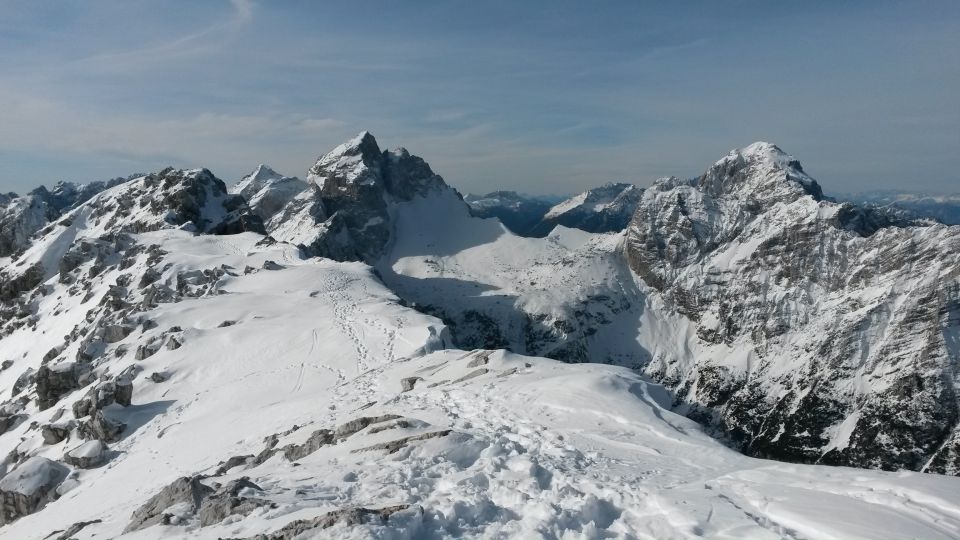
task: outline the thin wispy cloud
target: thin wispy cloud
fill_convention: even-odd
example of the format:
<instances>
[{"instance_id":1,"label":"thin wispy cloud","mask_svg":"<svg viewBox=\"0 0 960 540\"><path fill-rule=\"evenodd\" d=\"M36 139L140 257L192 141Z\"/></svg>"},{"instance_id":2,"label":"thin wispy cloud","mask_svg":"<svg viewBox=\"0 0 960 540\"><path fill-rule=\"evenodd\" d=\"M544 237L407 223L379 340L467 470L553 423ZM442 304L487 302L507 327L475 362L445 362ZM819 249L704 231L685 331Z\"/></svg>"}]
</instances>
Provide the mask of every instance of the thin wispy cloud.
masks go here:
<instances>
[{"instance_id":1,"label":"thin wispy cloud","mask_svg":"<svg viewBox=\"0 0 960 540\"><path fill-rule=\"evenodd\" d=\"M193 56L210 55L222 50L227 43L239 37L239 33L253 20L254 4L249 0L230 0L223 5L228 10L222 20L217 20L201 30L183 35L175 35L165 41L130 50L118 50L101 53L77 60L73 67L82 70L86 69L119 73L127 73L155 69L158 63L178 62Z\"/></svg>"},{"instance_id":2,"label":"thin wispy cloud","mask_svg":"<svg viewBox=\"0 0 960 540\"><path fill-rule=\"evenodd\" d=\"M14 1L0 24L0 191L21 190L65 176L84 181L170 163L207 166L225 178L237 178L261 160L289 174L302 174L317 154L361 130L371 130L385 146L404 146L426 158L449 181L467 192L511 187L529 192L571 192L614 179L646 183L659 176L695 174L733 147L769 139L798 156L828 187L840 191L904 185L940 190L957 183L960 69L946 54L960 46L960 4L933 1L923 10L880 1L869 11L817 2L799 10L752 0L722 7L709 2L678 5L627 2L590 6L578 3L485 3L325 4L231 0L196 3L98 0L53 10L40 3Z\"/></svg>"}]
</instances>

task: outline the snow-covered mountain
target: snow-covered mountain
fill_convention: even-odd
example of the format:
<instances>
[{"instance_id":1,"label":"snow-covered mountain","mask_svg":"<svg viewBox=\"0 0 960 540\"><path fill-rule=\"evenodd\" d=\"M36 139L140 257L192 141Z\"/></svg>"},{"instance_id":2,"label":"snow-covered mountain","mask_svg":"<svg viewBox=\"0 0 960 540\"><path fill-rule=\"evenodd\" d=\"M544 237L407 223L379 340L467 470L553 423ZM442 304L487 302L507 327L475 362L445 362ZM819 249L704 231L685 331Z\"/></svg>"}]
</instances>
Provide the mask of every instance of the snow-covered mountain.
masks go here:
<instances>
[{"instance_id":1,"label":"snow-covered mountain","mask_svg":"<svg viewBox=\"0 0 960 540\"><path fill-rule=\"evenodd\" d=\"M496 218L513 233L522 236L530 236L533 230L540 222L554 204L550 199L520 194L514 191L497 191L483 195L468 195L463 198L470 207L472 215L482 218Z\"/></svg>"},{"instance_id":2,"label":"snow-covered mountain","mask_svg":"<svg viewBox=\"0 0 960 540\"><path fill-rule=\"evenodd\" d=\"M956 386L960 356L960 228L903 219L894 213L824 200L819 185L805 173L798 162L771 144L758 143L728 155L693 182L665 178L647 190L626 235L625 252L634 271L641 279L662 312L680 316L683 325L673 330L684 338L690 354L656 354L645 370L678 391L678 399L694 406L698 414L716 421L751 454L798 461L960 473L960 441L957 429L960 411Z\"/></svg>"},{"instance_id":3,"label":"snow-covered mountain","mask_svg":"<svg viewBox=\"0 0 960 540\"><path fill-rule=\"evenodd\" d=\"M905 191L887 190L881 190L839 195L836 197L842 200L851 201L858 204L899 209L919 217L928 217L949 225L960 225L960 195L950 194L941 194L937 195Z\"/></svg>"},{"instance_id":4,"label":"snow-covered mountain","mask_svg":"<svg viewBox=\"0 0 960 540\"><path fill-rule=\"evenodd\" d=\"M570 228L575 228L591 232L617 232L625 229L631 218L643 193L643 189L631 184L623 183L609 183L602 186L588 190L551 207L536 226L531 230L530 235L541 237L545 236L558 225Z\"/></svg>"},{"instance_id":5,"label":"snow-covered mountain","mask_svg":"<svg viewBox=\"0 0 960 540\"><path fill-rule=\"evenodd\" d=\"M133 178L128 177L84 184L78 184L70 182L58 182L51 191L42 186L23 196L12 193L0 194L0 257L8 256L26 247L31 236L66 211L88 200L95 194Z\"/></svg>"},{"instance_id":6,"label":"snow-covered mountain","mask_svg":"<svg viewBox=\"0 0 960 540\"><path fill-rule=\"evenodd\" d=\"M410 155L403 147L392 151L381 151L374 137L364 132L320 157L306 174L311 187L295 197L270 218L268 232L276 239L297 245L309 255L328 257L337 260L359 260L371 262L381 257L391 240L392 217L389 209L394 205L438 190L449 191L459 197L420 157Z\"/></svg>"},{"instance_id":7,"label":"snow-covered mountain","mask_svg":"<svg viewBox=\"0 0 960 540\"><path fill-rule=\"evenodd\" d=\"M229 189L231 193L243 196L253 213L257 215L266 223L294 198L308 188L308 184L296 177L287 177L278 173L265 164L261 164L253 171L244 177L236 184Z\"/></svg>"},{"instance_id":8,"label":"snow-covered mountain","mask_svg":"<svg viewBox=\"0 0 960 540\"><path fill-rule=\"evenodd\" d=\"M558 226L545 238L519 238L494 220L472 217L468 206L424 161L403 150L385 151L365 132L321 157L308 173L304 190L262 166L231 192L207 169L160 171L106 189L37 228L20 252L0 258L0 387L10 397L0 405L0 536L14 538L457 538L462 537L709 538L956 538L960 533L958 477L782 463L742 455L675 410L748 434L747 414L771 429L741 440L753 454L832 463L914 469L918 458L935 457L924 470L949 472L955 450L947 438L935 452L924 446L952 418L950 397L957 358L956 227L915 223L825 200L796 162L769 145L756 145L726 157L695 182L663 180L644 194L628 231L599 234ZM828 444L817 439L822 418L838 423ZM822 416L827 398L848 416ZM786 453L804 443L820 446L799 457ZM679 392L676 396L642 374L643 369ZM828 446L850 434L846 447ZM899 428L912 421L917 435Z\"/></svg>"}]
</instances>

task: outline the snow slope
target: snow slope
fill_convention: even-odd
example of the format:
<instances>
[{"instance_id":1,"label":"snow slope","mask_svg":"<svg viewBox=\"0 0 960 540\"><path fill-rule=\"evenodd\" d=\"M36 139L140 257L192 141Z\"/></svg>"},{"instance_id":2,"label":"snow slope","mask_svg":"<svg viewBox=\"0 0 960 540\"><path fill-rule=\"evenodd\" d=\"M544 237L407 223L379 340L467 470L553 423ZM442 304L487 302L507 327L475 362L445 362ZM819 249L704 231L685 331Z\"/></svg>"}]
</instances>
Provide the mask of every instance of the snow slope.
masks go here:
<instances>
[{"instance_id":1,"label":"snow slope","mask_svg":"<svg viewBox=\"0 0 960 540\"><path fill-rule=\"evenodd\" d=\"M634 366L648 358L636 339L642 301L628 267L619 252L621 234L598 235L558 226L547 238L526 238L514 235L496 221L474 218L453 190L442 190L393 206L394 240L388 253L377 266L386 283L403 298L448 322L456 343L463 347L506 347L512 351L573 361L602 361Z\"/></svg>"},{"instance_id":2,"label":"snow slope","mask_svg":"<svg viewBox=\"0 0 960 540\"><path fill-rule=\"evenodd\" d=\"M300 259L288 246L258 246L260 235L200 236L169 230L138 235L138 241L164 250L162 282L204 268L276 267L220 277L208 293L160 305L144 313L156 326L111 344L95 364L109 374L137 365L132 406L109 405L103 412L127 425L121 439L111 444L108 464L92 469L75 469L61 486L62 496L39 511L2 528L5 538L40 538L76 523L99 520L74 533L76 538L223 538L275 532L298 520L312 520L345 508L396 509L388 518L324 519L306 538L450 538L461 537L810 538L953 537L960 533L960 507L954 501L958 478L781 464L744 457L703 434L698 425L669 411L669 394L626 368L589 364L568 364L496 351L442 350L445 332L437 320L404 308L363 264ZM184 503L165 509L166 522L123 533L140 505L178 477L216 474L200 481L210 487L246 477L251 484L237 493L254 508L202 526L203 517ZM0 437L0 443L28 455L58 459L81 440L45 445L31 422L43 423L86 391L80 388ZM64 309L32 330L18 332L3 341L5 354L17 358L18 367L39 363L35 338L68 333L82 309ZM276 433L275 449L306 443L315 432L362 418L376 418L398 417L374 422L291 460L281 452L255 463ZM134 361L132 346L166 334L175 325L183 345ZM77 297L59 299L62 284L44 302L78 302ZM218 467L232 456L248 456L219 474ZM106 294L114 274L105 275L95 294ZM6 370L0 383L9 388L15 371ZM145 272L145 261L138 260L129 271ZM413 389L405 392L401 381L413 377ZM163 373L168 379L153 383L150 373Z\"/></svg>"}]
</instances>

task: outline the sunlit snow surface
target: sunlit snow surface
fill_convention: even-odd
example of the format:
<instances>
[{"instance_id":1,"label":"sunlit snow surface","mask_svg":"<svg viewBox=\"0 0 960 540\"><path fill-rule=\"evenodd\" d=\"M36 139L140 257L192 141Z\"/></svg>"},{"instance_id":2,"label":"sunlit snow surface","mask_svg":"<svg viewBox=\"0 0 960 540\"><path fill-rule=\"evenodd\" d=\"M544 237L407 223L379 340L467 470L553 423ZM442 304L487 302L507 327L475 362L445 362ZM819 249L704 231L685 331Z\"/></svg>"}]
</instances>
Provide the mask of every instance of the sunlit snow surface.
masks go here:
<instances>
[{"instance_id":1,"label":"sunlit snow surface","mask_svg":"<svg viewBox=\"0 0 960 540\"><path fill-rule=\"evenodd\" d=\"M218 267L259 268L269 259L284 268L223 277L218 294L161 305L147 314L159 325L110 346L131 347L176 325L183 329L184 346L135 362L131 354L108 355L112 374L135 363L141 366L131 407L108 406L107 414L128 424L121 441L111 445L111 461L99 468L79 471L60 499L0 530L2 538L39 539L79 521L102 520L83 529L75 538L236 538L274 531L293 521L348 507L411 506L386 520L310 531L303 538L931 538L960 537L960 480L952 477L785 464L743 457L704 434L696 423L668 411L668 393L625 368L591 364L567 364L501 352L444 350L449 345L442 322L402 306L366 265L301 259L290 245L257 246L260 235L194 236L179 230L140 234L142 244L159 244L166 252L167 273ZM314 430L337 426L353 419L389 414L401 418L372 425L294 462L278 453L258 466L240 465L207 483L246 476L263 490L252 494L275 504L204 528L189 515L181 525L158 525L122 536L132 512L176 477L212 472L229 457L261 452L266 436L300 428L280 438L279 446L304 442ZM27 351L50 349L82 319L86 308L57 284L40 309L59 314L41 318L37 333L18 331L3 341L3 356L18 359ZM77 439L46 447L25 423L0 436L5 448L26 436L18 450L57 459L81 443ZM60 407L76 401L86 389L64 396L58 406L30 418L43 423ZM27 360L0 374L0 387L10 388ZM392 453L372 446L422 435ZM168 372L170 380L154 384L146 376L153 372ZM412 391L402 392L401 379L416 378ZM572 237L542 241L583 246Z\"/></svg>"}]
</instances>

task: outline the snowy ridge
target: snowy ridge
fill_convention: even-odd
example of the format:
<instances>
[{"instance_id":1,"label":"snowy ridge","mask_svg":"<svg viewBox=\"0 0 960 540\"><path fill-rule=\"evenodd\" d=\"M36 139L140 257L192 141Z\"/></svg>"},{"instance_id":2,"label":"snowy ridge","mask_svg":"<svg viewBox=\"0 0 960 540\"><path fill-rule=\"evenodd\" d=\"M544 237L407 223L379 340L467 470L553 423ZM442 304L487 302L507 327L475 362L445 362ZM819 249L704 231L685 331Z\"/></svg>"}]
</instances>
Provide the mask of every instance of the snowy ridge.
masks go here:
<instances>
[{"instance_id":1,"label":"snowy ridge","mask_svg":"<svg viewBox=\"0 0 960 540\"><path fill-rule=\"evenodd\" d=\"M535 226L531 234L535 236L545 236L557 225L585 230L591 232L617 232L624 229L632 216L644 189L631 184L619 183L609 183L587 191L554 205L544 216L540 223Z\"/></svg>"},{"instance_id":2,"label":"snowy ridge","mask_svg":"<svg viewBox=\"0 0 960 540\"><path fill-rule=\"evenodd\" d=\"M5 526L4 535L32 539L85 522L75 538L244 537L296 529L323 538L610 535L662 537L741 536L779 538L788 531L809 536L878 537L894 532L927 538L948 538L960 532L960 511L951 504L955 478L785 465L743 457L702 433L700 426L669 411L669 395L628 369L590 364L573 365L493 351L431 351L446 344L438 321L402 307L362 264L299 259L296 251L282 245L260 246L257 233L214 238L170 230L141 234L137 240L168 253L152 263L141 257L125 271L137 275L153 267L167 267L156 283L174 284L211 268L226 269L207 292L148 310L139 329L107 347L94 365L108 373L135 372L132 406L113 404L103 409L111 420L127 424L120 439L109 444L109 466L72 469L42 510ZM0 437L30 457L20 468L42 459L55 460L83 443L72 438L50 445L26 421ZM82 310L65 309L41 322L47 342L77 322ZM26 331L4 341L16 357L37 347ZM198 505L165 489L180 477L203 499ZM159 339L167 343L142 360L133 360L133 345ZM30 416L41 425L70 418L56 406ZM94 295L107 294L120 269L110 269L95 281ZM81 301L80 297L48 295L46 313L56 303ZM81 388L59 399L68 405L86 392ZM11 384L15 372L0 372L0 382ZM844 508L846 520L823 519ZM222 502L229 491L236 502Z\"/></svg>"}]
</instances>

